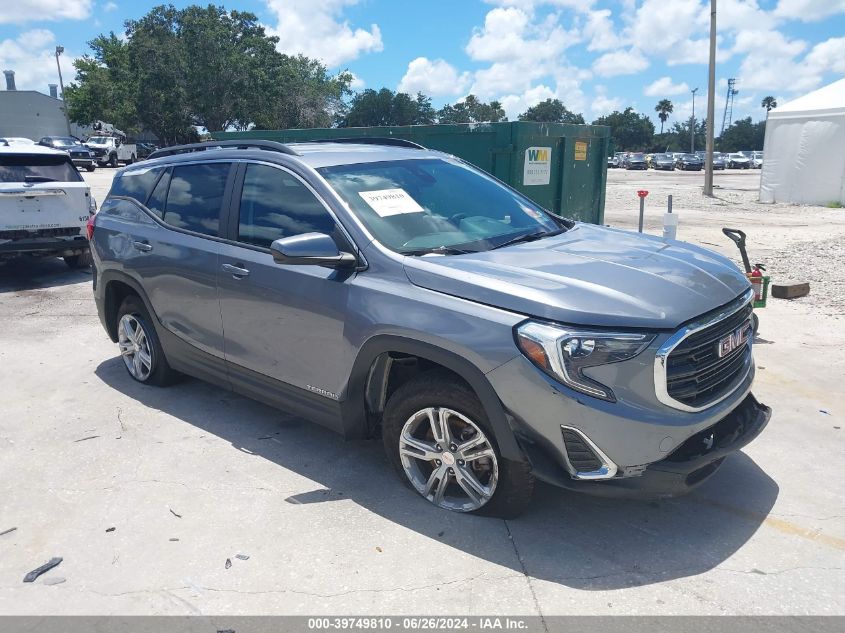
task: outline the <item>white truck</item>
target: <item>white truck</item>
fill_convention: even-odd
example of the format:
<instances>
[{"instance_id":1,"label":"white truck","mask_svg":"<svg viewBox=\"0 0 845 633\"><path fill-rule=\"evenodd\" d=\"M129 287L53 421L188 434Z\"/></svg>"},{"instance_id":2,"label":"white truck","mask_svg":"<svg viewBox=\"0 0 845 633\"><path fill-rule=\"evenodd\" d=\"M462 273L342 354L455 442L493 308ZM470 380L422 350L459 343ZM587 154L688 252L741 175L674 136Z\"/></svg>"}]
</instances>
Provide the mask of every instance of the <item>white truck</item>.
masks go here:
<instances>
[{"instance_id":1,"label":"white truck","mask_svg":"<svg viewBox=\"0 0 845 633\"><path fill-rule=\"evenodd\" d=\"M0 146L0 263L25 255L44 257L62 257L70 268L80 268L90 265L90 249L86 231L88 220L96 211L96 204L91 196L90 189L75 167L68 153L37 145Z\"/></svg>"},{"instance_id":2,"label":"white truck","mask_svg":"<svg viewBox=\"0 0 845 633\"><path fill-rule=\"evenodd\" d=\"M118 167L119 163L132 164L137 160L138 152L136 144L124 143L123 137L111 135L98 135L89 137L85 144L95 154L95 159L100 166L108 165L112 167Z\"/></svg>"}]
</instances>

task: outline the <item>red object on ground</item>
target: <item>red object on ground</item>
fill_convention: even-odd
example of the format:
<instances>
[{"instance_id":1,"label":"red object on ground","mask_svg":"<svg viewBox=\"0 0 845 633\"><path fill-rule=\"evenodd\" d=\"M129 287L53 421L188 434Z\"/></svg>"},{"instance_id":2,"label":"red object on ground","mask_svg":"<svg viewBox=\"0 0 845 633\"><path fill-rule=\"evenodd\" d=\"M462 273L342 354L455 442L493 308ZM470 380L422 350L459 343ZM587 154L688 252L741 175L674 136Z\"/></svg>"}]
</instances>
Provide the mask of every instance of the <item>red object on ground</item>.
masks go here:
<instances>
[{"instance_id":1,"label":"red object on ground","mask_svg":"<svg viewBox=\"0 0 845 633\"><path fill-rule=\"evenodd\" d=\"M763 275L761 270L758 265L755 265L751 273L748 274L754 293L754 301L758 301L762 300L763 288Z\"/></svg>"},{"instance_id":2,"label":"red object on ground","mask_svg":"<svg viewBox=\"0 0 845 633\"><path fill-rule=\"evenodd\" d=\"M646 190L638 190L637 193L638 197L643 198L644 198L650 193Z\"/></svg>"}]
</instances>

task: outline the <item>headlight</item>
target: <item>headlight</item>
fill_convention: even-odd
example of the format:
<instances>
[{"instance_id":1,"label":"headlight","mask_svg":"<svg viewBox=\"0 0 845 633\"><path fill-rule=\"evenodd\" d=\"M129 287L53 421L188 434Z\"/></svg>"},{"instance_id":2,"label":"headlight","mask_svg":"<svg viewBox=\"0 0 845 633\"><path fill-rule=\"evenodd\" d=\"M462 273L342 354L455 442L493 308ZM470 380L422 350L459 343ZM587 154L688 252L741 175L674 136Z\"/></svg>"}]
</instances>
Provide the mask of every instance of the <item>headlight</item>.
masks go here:
<instances>
[{"instance_id":1,"label":"headlight","mask_svg":"<svg viewBox=\"0 0 845 633\"><path fill-rule=\"evenodd\" d=\"M518 346L526 357L539 368L562 383L578 391L614 403L616 399L610 388L589 378L582 373L584 369L631 359L643 351L656 338L653 334L607 332L573 329L533 321L529 321L518 327L516 334Z\"/></svg>"}]
</instances>

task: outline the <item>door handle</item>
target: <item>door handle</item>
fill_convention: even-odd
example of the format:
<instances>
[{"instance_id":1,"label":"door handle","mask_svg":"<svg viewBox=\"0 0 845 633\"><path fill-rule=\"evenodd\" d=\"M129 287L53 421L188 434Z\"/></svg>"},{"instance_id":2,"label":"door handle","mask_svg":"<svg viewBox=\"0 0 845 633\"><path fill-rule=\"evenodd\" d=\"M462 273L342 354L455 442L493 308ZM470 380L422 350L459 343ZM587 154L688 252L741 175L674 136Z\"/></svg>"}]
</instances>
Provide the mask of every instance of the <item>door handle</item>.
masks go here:
<instances>
[{"instance_id":1,"label":"door handle","mask_svg":"<svg viewBox=\"0 0 845 633\"><path fill-rule=\"evenodd\" d=\"M242 267L230 264L223 264L222 269L227 272L231 273L233 277L238 278L242 278L248 276L250 272L249 270Z\"/></svg>"},{"instance_id":2,"label":"door handle","mask_svg":"<svg viewBox=\"0 0 845 633\"><path fill-rule=\"evenodd\" d=\"M149 252L153 250L152 245L145 241L133 241L133 247L137 250L143 252Z\"/></svg>"}]
</instances>

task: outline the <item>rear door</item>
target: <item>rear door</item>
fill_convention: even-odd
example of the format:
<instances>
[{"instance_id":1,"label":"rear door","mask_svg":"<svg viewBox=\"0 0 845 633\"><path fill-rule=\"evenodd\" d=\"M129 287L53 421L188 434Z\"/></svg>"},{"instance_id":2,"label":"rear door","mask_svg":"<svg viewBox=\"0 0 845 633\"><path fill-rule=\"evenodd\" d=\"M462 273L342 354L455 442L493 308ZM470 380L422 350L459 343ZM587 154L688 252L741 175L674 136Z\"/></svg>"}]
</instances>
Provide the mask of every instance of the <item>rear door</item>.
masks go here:
<instances>
[{"instance_id":1,"label":"rear door","mask_svg":"<svg viewBox=\"0 0 845 633\"><path fill-rule=\"evenodd\" d=\"M268 247L276 239L311 232L331 234L344 250L350 250L326 206L303 180L291 172L276 165L245 163L241 168L233 195L232 218L229 223L230 242L221 245L219 276L220 301L225 337L225 351L233 383L240 368L242 379L258 382L265 376L336 400L343 382L340 369L349 363L339 361L350 352L343 336L350 273L311 265L282 266L274 262Z\"/></svg>"},{"instance_id":2,"label":"rear door","mask_svg":"<svg viewBox=\"0 0 845 633\"><path fill-rule=\"evenodd\" d=\"M230 195L233 177L232 162L222 161L174 165L168 168L140 169L128 171L114 184L110 196L143 197L145 208L164 224L152 221L133 223L123 243L129 254L121 257L130 273L140 280L161 323L174 335L192 347L216 357L223 358L222 324L217 294L217 271L219 264L221 214Z\"/></svg>"}]
</instances>

